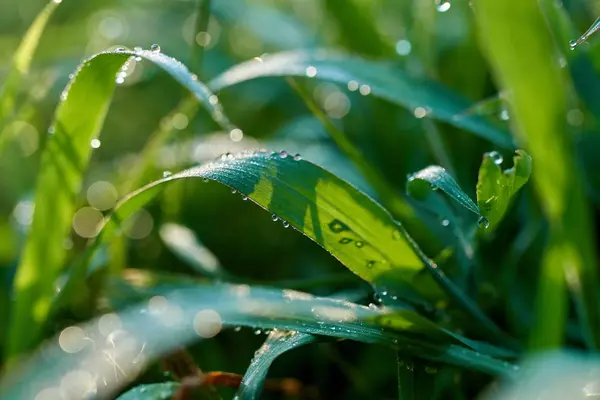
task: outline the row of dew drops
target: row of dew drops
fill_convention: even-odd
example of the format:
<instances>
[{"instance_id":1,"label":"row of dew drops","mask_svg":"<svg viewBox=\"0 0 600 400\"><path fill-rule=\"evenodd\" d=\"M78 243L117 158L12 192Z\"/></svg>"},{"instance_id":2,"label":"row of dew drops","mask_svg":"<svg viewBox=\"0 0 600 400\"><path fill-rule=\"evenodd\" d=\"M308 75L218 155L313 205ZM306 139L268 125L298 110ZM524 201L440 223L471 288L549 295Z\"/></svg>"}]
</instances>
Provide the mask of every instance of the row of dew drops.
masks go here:
<instances>
[{"instance_id":1,"label":"row of dew drops","mask_svg":"<svg viewBox=\"0 0 600 400\"><path fill-rule=\"evenodd\" d=\"M212 117L229 131L229 135L232 141L237 142L241 141L244 135L243 131L231 123L225 116L220 106L218 97L214 94L210 94L207 99L209 104L213 108ZM124 84L128 74L133 62L140 62L143 58L139 55L131 57L127 60L116 74L115 82L118 85ZM69 91L79 73L83 68L88 66L88 60L82 63L75 72L69 75L69 82L63 91L61 92L60 99L63 102L68 99ZM170 125L177 129L183 129L187 124L187 117L183 123L174 121ZM98 149L102 144L99 139L95 138L90 141L91 148ZM149 50L153 53L161 53L161 47L157 44L152 44ZM118 53L127 51L124 47L116 47L113 51ZM133 52L138 53L144 51L142 47L136 46ZM190 72L190 76L193 81L198 81L197 75ZM48 132L52 136L55 132L55 128L51 127ZM173 59L178 64L187 69L181 62ZM182 118L183 114L179 114L174 117Z\"/></svg>"}]
</instances>

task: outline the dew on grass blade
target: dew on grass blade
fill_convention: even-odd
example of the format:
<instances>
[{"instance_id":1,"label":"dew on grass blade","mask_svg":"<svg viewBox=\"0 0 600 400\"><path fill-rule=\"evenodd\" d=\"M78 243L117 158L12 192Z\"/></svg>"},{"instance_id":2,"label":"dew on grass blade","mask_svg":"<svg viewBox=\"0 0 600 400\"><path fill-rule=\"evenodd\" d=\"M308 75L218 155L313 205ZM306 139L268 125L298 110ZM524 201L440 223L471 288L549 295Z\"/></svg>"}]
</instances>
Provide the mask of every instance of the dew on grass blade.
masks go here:
<instances>
[{"instance_id":1,"label":"dew on grass blade","mask_svg":"<svg viewBox=\"0 0 600 400\"><path fill-rule=\"evenodd\" d=\"M488 153L488 155L496 165L501 165L503 161L503 157L500 153L496 151L491 151L493 152Z\"/></svg>"},{"instance_id":2,"label":"dew on grass blade","mask_svg":"<svg viewBox=\"0 0 600 400\"><path fill-rule=\"evenodd\" d=\"M594 34L599 30L600 30L600 18L597 18L596 20L588 30L579 38L575 40L571 40L569 44L571 50L575 50L575 48L585 42Z\"/></svg>"},{"instance_id":3,"label":"dew on grass blade","mask_svg":"<svg viewBox=\"0 0 600 400\"><path fill-rule=\"evenodd\" d=\"M442 0L435 0L435 2L436 10L439 12L446 12L451 8L451 4L450 1Z\"/></svg>"},{"instance_id":4,"label":"dew on grass blade","mask_svg":"<svg viewBox=\"0 0 600 400\"><path fill-rule=\"evenodd\" d=\"M161 49L160 45L156 44L152 44L150 48L151 51L157 53L158 53L162 50Z\"/></svg>"},{"instance_id":5,"label":"dew on grass blade","mask_svg":"<svg viewBox=\"0 0 600 400\"><path fill-rule=\"evenodd\" d=\"M478 221L478 225L483 228L486 229L489 227L489 220L486 218L482 216L483 217L480 217Z\"/></svg>"}]
</instances>

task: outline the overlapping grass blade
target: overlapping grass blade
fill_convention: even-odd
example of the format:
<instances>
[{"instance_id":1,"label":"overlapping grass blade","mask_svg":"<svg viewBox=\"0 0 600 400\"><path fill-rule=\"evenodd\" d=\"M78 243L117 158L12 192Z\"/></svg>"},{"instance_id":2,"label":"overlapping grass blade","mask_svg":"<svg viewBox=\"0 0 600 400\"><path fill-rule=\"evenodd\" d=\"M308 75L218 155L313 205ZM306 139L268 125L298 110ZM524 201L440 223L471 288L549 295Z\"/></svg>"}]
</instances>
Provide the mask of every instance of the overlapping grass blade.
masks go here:
<instances>
[{"instance_id":1,"label":"overlapping grass blade","mask_svg":"<svg viewBox=\"0 0 600 400\"><path fill-rule=\"evenodd\" d=\"M545 214L550 226L549 241L542 264L538 291L536 324L531 333L531 346L538 348L558 347L562 344L567 313L566 283L572 291L584 336L589 346L597 347L599 343L600 325L598 309L597 261L591 215L574 159L572 137L566 134L567 94L569 90L556 59L555 47L537 1L510 0L499 2L492 0L475 0L474 5L482 46L492 66L501 90L511 93L510 99L512 122L526 149L536 163L536 170L532 178ZM535 46L520 38L536 38Z\"/></svg>"},{"instance_id":2,"label":"overlapping grass blade","mask_svg":"<svg viewBox=\"0 0 600 400\"><path fill-rule=\"evenodd\" d=\"M412 329L394 330L377 325L376 318L386 312L376 310L345 301L316 297L303 292L224 284L203 285L193 281L176 283L138 271L130 271L126 281L117 278L107 285L105 304L118 305L136 298L145 300L118 313L100 317L76 328L83 330L82 341L74 347L63 348L64 343L55 338L51 340L22 365L13 367L0 383L0 395L4 398L33 398L42 390L53 387L76 374L78 388L90 388L84 384L90 382L97 397L106 398L138 375L148 364L177 347L186 345L198 339L213 337L225 326L246 326L255 328L291 330L395 347L410 355L434 361L445 362L494 374L513 375L513 365L453 344L429 343L425 337L411 335ZM104 329L102 318L118 321L118 329ZM71 351L71 355L66 358L64 349Z\"/></svg>"},{"instance_id":3,"label":"overlapping grass blade","mask_svg":"<svg viewBox=\"0 0 600 400\"><path fill-rule=\"evenodd\" d=\"M475 115L457 118L455 116L470 108L471 104L460 96L438 84L409 76L405 72L380 63L322 50L320 51L291 51L266 56L259 61L255 60L236 65L211 81L208 86L215 91L220 91L233 85L256 78L274 76L307 76L346 85L351 81L368 89L372 95L382 98L406 108L412 111L420 107L426 110L428 116L448 123L476 134L503 148L513 148L513 142L509 134L482 117Z\"/></svg>"},{"instance_id":4,"label":"overlapping grass blade","mask_svg":"<svg viewBox=\"0 0 600 400\"><path fill-rule=\"evenodd\" d=\"M39 327L43 324L51 306L51 301L55 294L55 282L64 264L66 252L62 244L69 231L82 181L91 153L91 141L98 136L110 103L117 76L123 72L123 67L130 57L140 57L152 62L164 70L180 83L189 89L211 114L214 120L225 129L235 129L224 114L220 105L210 101L211 93L182 63L157 51L130 51L118 49L111 52L99 53L84 61L61 96L62 100L58 107L43 156L35 194L35 211L31 230L17 272L15 288L16 302L12 313L7 347L9 356L14 356L36 344Z\"/></svg>"},{"instance_id":5,"label":"overlapping grass blade","mask_svg":"<svg viewBox=\"0 0 600 400\"><path fill-rule=\"evenodd\" d=\"M250 364L243 378L235 398L241 400L250 400L259 399L269 369L274 360L284 353L304 345L312 343L318 340L318 337L311 334L292 331L284 331L274 330L269 335L266 341L256 353Z\"/></svg>"},{"instance_id":6,"label":"overlapping grass blade","mask_svg":"<svg viewBox=\"0 0 600 400\"><path fill-rule=\"evenodd\" d=\"M23 77L26 75L29 70L32 58L36 50L41 36L51 16L61 2L61 0L51 0L37 16L25 34L20 44L13 57L11 69L0 90L0 127L13 110L16 93Z\"/></svg>"}]
</instances>

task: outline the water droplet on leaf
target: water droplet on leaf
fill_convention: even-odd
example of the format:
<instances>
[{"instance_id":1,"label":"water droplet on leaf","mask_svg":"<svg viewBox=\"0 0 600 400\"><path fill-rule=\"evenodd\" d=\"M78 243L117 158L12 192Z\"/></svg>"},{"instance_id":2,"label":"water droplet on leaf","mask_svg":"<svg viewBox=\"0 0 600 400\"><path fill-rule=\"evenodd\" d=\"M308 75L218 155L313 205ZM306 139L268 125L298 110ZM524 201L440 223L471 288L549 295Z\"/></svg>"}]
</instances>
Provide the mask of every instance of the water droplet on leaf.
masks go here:
<instances>
[{"instance_id":1,"label":"water droplet on leaf","mask_svg":"<svg viewBox=\"0 0 600 400\"><path fill-rule=\"evenodd\" d=\"M152 44L150 48L151 51L157 53L161 51L161 49L160 45L156 44Z\"/></svg>"},{"instance_id":2,"label":"water droplet on leaf","mask_svg":"<svg viewBox=\"0 0 600 400\"><path fill-rule=\"evenodd\" d=\"M482 216L483 217L480 217L478 221L478 225L483 228L486 229L489 227L489 220L486 218Z\"/></svg>"},{"instance_id":3,"label":"water droplet on leaf","mask_svg":"<svg viewBox=\"0 0 600 400\"><path fill-rule=\"evenodd\" d=\"M500 153L496 151L491 151L493 152L488 153L488 155L496 165L501 165L503 161L503 157Z\"/></svg>"}]
</instances>

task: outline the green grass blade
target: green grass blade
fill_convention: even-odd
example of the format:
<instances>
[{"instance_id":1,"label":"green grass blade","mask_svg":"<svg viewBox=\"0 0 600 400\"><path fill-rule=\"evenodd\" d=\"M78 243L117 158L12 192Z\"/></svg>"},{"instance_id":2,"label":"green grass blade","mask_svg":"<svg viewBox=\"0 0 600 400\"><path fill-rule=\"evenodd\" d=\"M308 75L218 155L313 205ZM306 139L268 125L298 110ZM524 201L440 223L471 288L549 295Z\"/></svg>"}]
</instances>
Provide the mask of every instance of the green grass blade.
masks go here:
<instances>
[{"instance_id":1,"label":"green grass blade","mask_svg":"<svg viewBox=\"0 0 600 400\"><path fill-rule=\"evenodd\" d=\"M189 265L197 272L206 276L217 278L223 278L228 275L221 265L216 256L200 242L193 231L186 227L175 223L166 223L160 229L159 234L163 242L176 256L184 261Z\"/></svg>"},{"instance_id":2,"label":"green grass blade","mask_svg":"<svg viewBox=\"0 0 600 400\"><path fill-rule=\"evenodd\" d=\"M460 187L453 177L443 168L439 166L430 166L413 174L408 177L407 188L407 192L412 196L418 199L427 197L430 190L440 190L468 210L480 217L481 215L478 207L473 201Z\"/></svg>"},{"instance_id":3,"label":"green grass blade","mask_svg":"<svg viewBox=\"0 0 600 400\"><path fill-rule=\"evenodd\" d=\"M312 343L319 339L315 336L310 334L293 331L289 332L275 330L270 333L268 338L255 354L243 378L240 386L236 394L235 399L244 400L252 400L259 399L269 369L274 360L284 353L304 345Z\"/></svg>"},{"instance_id":4,"label":"green grass blade","mask_svg":"<svg viewBox=\"0 0 600 400\"><path fill-rule=\"evenodd\" d=\"M235 129L224 114L220 105L210 101L212 94L185 66L176 60L157 51L128 51L119 49L112 52L102 52L84 61L61 96L62 100L58 106L47 145L44 151L35 194L35 211L30 235L27 240L17 273L15 284L16 301L11 316L7 349L9 357L15 356L36 344L38 330L48 315L55 292L55 282L64 264L66 251L63 247L63 242L69 231L82 181L91 153L90 142L99 135L110 103L117 75L130 57L140 57L152 62L167 72L177 81L189 89L196 98L211 114L214 120L227 130Z\"/></svg>"},{"instance_id":5,"label":"green grass blade","mask_svg":"<svg viewBox=\"0 0 600 400\"><path fill-rule=\"evenodd\" d=\"M472 106L467 100L438 84L409 76L404 71L376 62L325 51L293 51L265 56L261 61L253 60L234 66L210 82L208 87L217 92L238 83L261 77L278 76L307 76L346 85L350 82L363 87L362 93L368 92L412 111L421 107L428 117L440 120L480 136L503 148L512 148L514 143L508 134L480 116L454 117Z\"/></svg>"},{"instance_id":6,"label":"green grass blade","mask_svg":"<svg viewBox=\"0 0 600 400\"><path fill-rule=\"evenodd\" d=\"M109 240L118 227L116 220L123 220L152 199L162 190L163 184L180 179L195 178L217 181L230 187L268 211L285 227L290 226L296 229L320 245L360 277L369 282L375 282L378 276L392 271L408 281L422 268L422 263L404 238L400 223L396 222L385 209L349 184L316 165L286 153L251 152L238 155L224 155L222 159L200 167L196 167L154 182L130 195L119 204L115 215L104 228L104 239Z\"/></svg>"},{"instance_id":7,"label":"green grass blade","mask_svg":"<svg viewBox=\"0 0 600 400\"><path fill-rule=\"evenodd\" d=\"M117 398L117 400L171 400L175 395L181 386L179 382L166 382L162 383L146 384L137 386L124 393Z\"/></svg>"},{"instance_id":8,"label":"green grass blade","mask_svg":"<svg viewBox=\"0 0 600 400\"><path fill-rule=\"evenodd\" d=\"M76 369L81 372L79 381L84 383L87 377L99 377L107 383L96 386L96 397L108 398L135 377L154 360L176 348L204 338L211 338L225 327L246 326L254 328L291 330L384 345L399 349L412 355L434 361L447 362L490 373L510 376L513 372L511 364L480 354L461 346L429 343L421 337L415 340L410 334L411 330L392 330L378 325L373 321L384 312L344 301L317 297L301 292L225 284L205 285L194 282L169 281L138 271L129 271L128 282L117 278L107 285L106 299L109 305L130 302L133 296L145 300L109 317L120 322L118 331L98 331L100 317L78 327L87 339L77 344L78 350L66 357L58 337L51 340L21 366L16 366L0 381L0 395L4 398L34 398L39 391L55 385Z\"/></svg>"},{"instance_id":9,"label":"green grass blade","mask_svg":"<svg viewBox=\"0 0 600 400\"><path fill-rule=\"evenodd\" d=\"M477 202L482 214L489 222L490 228L494 229L504 216L513 197L528 180L531 174L532 166L532 159L524 150L517 150L516 154L513 158L514 167L503 171L501 167L502 157L498 152L492 152L484 154L483 162L480 168L477 186Z\"/></svg>"},{"instance_id":10,"label":"green grass blade","mask_svg":"<svg viewBox=\"0 0 600 400\"><path fill-rule=\"evenodd\" d=\"M90 141L98 135L108 108L115 83L115 77L129 56L116 54L114 57L99 57L94 60L94 66L90 66L91 60L85 62L76 77L76 83L69 87L68 100L59 103L54 123L43 154L35 195L35 211L32 225L17 272L15 283L15 303L11 316L7 349L9 357L16 355L36 344L39 326L43 323L48 312L51 299L54 295L54 282L63 265L66 252L62 245L71 225L71 219L75 210L75 200L80 190L81 182L91 151Z\"/></svg>"},{"instance_id":11,"label":"green grass blade","mask_svg":"<svg viewBox=\"0 0 600 400\"><path fill-rule=\"evenodd\" d=\"M37 48L41 36L50 18L55 10L61 2L60 0L51 0L37 16L25 34L20 44L13 57L12 65L7 78L4 82L0 91L0 122L4 121L13 110L15 97L22 78L28 73L32 58Z\"/></svg>"},{"instance_id":12,"label":"green grass blade","mask_svg":"<svg viewBox=\"0 0 600 400\"><path fill-rule=\"evenodd\" d=\"M473 3L478 22L481 44L492 66L498 83L502 90L509 93L513 127L536 164L536 170L532 178L550 228L549 242L542 262L537 303L537 319L530 338L532 348L558 347L562 344L567 311L566 283L575 297L577 313L588 345L596 347L599 341L597 266L590 212L575 163L571 136L566 133L567 90L563 74L557 62L554 45L537 0L478 0Z\"/></svg>"}]
</instances>

